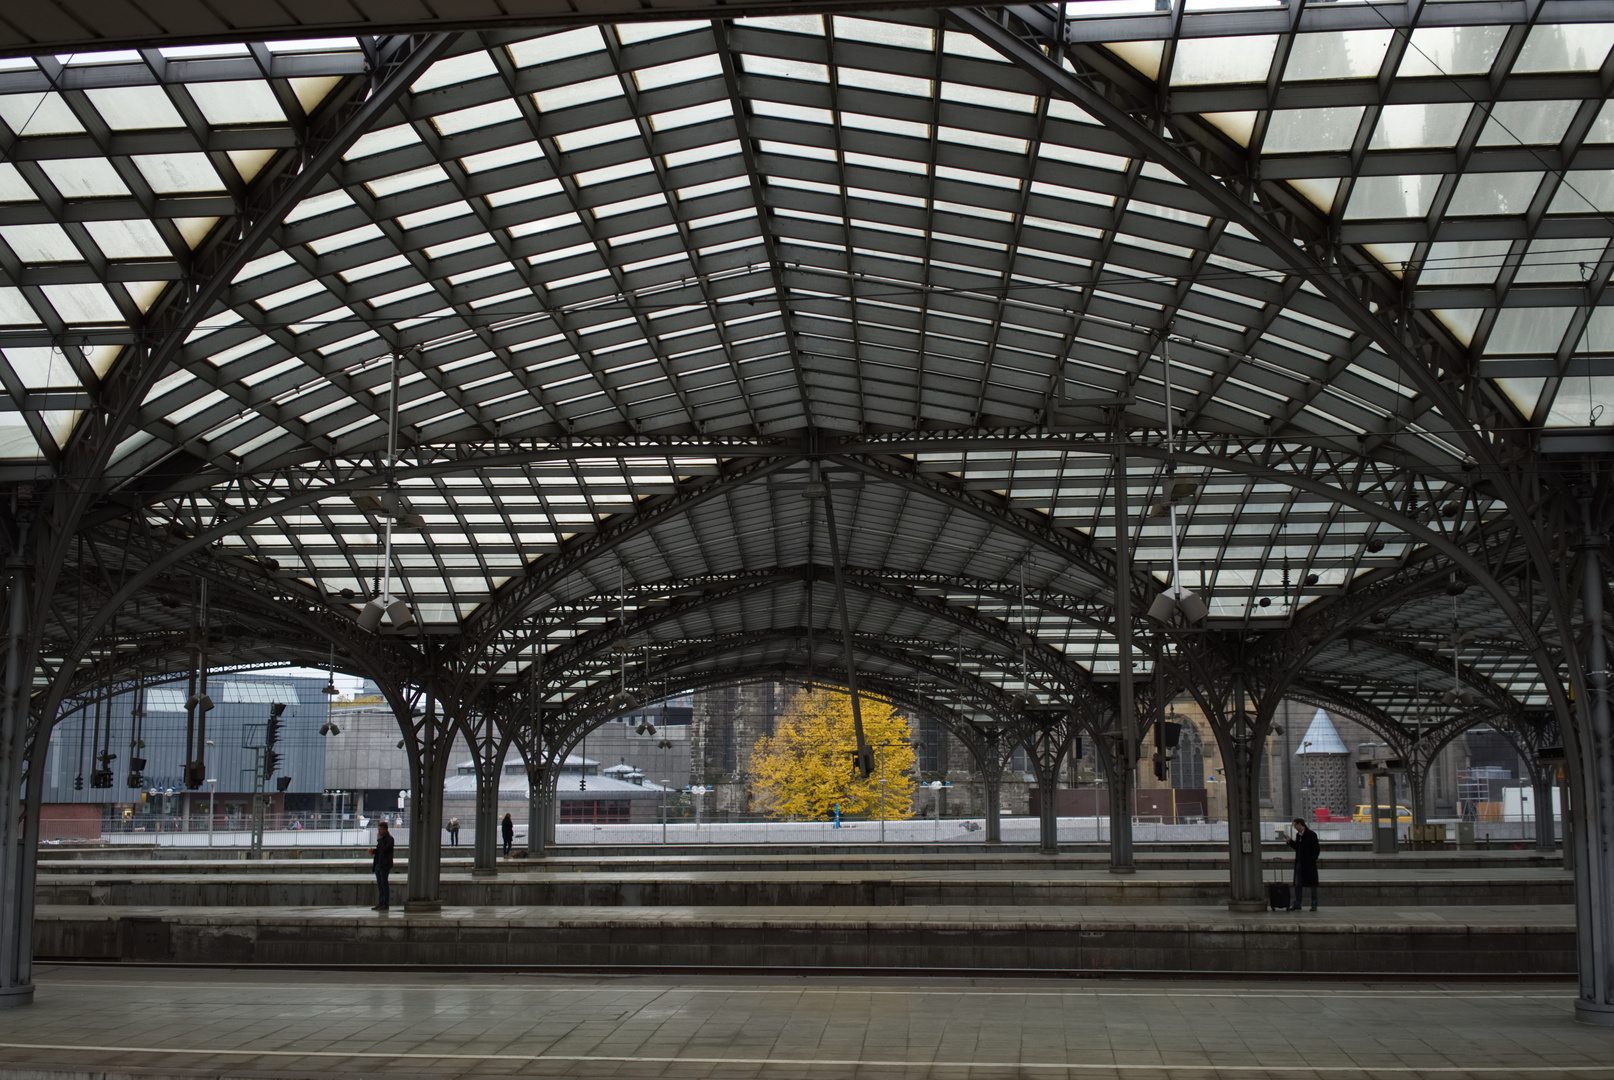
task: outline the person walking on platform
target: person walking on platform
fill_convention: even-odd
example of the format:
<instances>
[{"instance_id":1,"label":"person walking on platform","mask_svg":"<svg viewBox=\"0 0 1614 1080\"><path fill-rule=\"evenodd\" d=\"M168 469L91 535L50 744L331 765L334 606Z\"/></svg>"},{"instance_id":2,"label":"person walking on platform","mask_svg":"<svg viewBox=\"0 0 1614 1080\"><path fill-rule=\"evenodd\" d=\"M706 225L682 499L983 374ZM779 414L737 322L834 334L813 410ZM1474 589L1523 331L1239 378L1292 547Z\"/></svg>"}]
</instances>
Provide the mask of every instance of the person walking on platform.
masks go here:
<instances>
[{"instance_id":1,"label":"person walking on platform","mask_svg":"<svg viewBox=\"0 0 1614 1080\"><path fill-rule=\"evenodd\" d=\"M503 845L503 853L507 858L511 853L514 836L514 827L511 815L507 812L500 823Z\"/></svg>"},{"instance_id":2,"label":"person walking on platform","mask_svg":"<svg viewBox=\"0 0 1614 1080\"><path fill-rule=\"evenodd\" d=\"M459 846L459 840L460 823L457 817L454 817L449 820L447 827L451 846Z\"/></svg>"},{"instance_id":3,"label":"person walking on platform","mask_svg":"<svg viewBox=\"0 0 1614 1080\"><path fill-rule=\"evenodd\" d=\"M1301 889L1310 887L1311 893L1311 911L1318 911L1318 862L1320 854L1320 842L1315 832L1309 829L1303 819L1297 818L1293 820L1294 836L1282 836L1286 843L1295 853L1292 903L1289 910L1301 910Z\"/></svg>"},{"instance_id":4,"label":"person walking on platform","mask_svg":"<svg viewBox=\"0 0 1614 1080\"><path fill-rule=\"evenodd\" d=\"M376 846L371 850L372 858L372 867L375 873L378 889L378 904L371 910L384 911L389 910L390 890L389 875L394 863L394 840L385 821L381 820L377 824L377 837Z\"/></svg>"}]
</instances>

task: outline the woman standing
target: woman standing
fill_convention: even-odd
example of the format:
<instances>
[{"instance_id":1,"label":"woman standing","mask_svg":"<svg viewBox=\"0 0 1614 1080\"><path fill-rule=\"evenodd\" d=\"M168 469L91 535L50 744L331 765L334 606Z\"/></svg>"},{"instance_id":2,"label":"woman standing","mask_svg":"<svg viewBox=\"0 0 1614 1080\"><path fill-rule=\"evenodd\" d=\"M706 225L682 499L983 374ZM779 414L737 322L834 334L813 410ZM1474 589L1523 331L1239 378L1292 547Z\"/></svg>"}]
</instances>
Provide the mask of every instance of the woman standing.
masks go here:
<instances>
[{"instance_id":1,"label":"woman standing","mask_svg":"<svg viewBox=\"0 0 1614 1080\"><path fill-rule=\"evenodd\" d=\"M506 812L501 823L501 831L503 843L503 853L507 858L511 852L514 835L514 827L511 815Z\"/></svg>"}]
</instances>

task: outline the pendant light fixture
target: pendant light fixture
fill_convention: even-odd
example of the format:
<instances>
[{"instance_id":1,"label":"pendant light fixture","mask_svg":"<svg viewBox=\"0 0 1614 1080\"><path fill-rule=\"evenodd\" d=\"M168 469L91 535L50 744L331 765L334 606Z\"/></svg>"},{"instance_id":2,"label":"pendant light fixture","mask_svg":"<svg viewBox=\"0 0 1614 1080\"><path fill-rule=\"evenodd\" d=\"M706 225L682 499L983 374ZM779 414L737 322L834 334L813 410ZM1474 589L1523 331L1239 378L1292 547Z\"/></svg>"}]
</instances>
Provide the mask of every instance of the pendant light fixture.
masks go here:
<instances>
[{"instance_id":1,"label":"pendant light fixture","mask_svg":"<svg viewBox=\"0 0 1614 1080\"><path fill-rule=\"evenodd\" d=\"M378 511L384 522L384 549L380 591L362 609L357 619L358 625L368 632L377 632L384 615L395 629L403 630L415 622L406 600L391 596L391 579L392 535L395 521L408 510L396 489L395 476L399 385L398 356L395 351L391 356L391 375L388 414L388 433L386 475L387 490L376 503Z\"/></svg>"},{"instance_id":2,"label":"pendant light fixture","mask_svg":"<svg viewBox=\"0 0 1614 1080\"><path fill-rule=\"evenodd\" d=\"M1164 392L1167 433L1167 460L1165 469L1167 482L1173 485L1165 507L1170 517L1170 539L1172 566L1171 584L1156 597L1148 611L1149 617L1162 624L1169 623L1174 613L1180 612L1189 624L1201 622L1208 614L1208 607L1202 599L1181 584L1177 510L1179 498L1174 480L1177 464L1175 458L1174 424L1171 397L1171 363L1168 336L1163 342ZM1198 488L1196 484L1189 487L1184 496L1190 495Z\"/></svg>"}]
</instances>

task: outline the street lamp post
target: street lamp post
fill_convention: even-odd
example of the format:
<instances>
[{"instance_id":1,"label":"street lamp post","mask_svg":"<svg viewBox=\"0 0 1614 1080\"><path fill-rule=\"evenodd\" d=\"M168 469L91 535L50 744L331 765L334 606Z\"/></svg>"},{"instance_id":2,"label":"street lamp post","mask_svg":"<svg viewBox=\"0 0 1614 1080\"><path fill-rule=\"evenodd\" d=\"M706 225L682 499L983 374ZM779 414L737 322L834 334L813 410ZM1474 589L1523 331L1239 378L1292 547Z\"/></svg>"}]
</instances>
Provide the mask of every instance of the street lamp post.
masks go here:
<instances>
[{"instance_id":1,"label":"street lamp post","mask_svg":"<svg viewBox=\"0 0 1614 1080\"><path fill-rule=\"evenodd\" d=\"M668 779L661 779L657 783L662 787L661 798L662 838L663 845L667 844L667 820L668 816L667 793L667 789Z\"/></svg>"},{"instance_id":2,"label":"street lamp post","mask_svg":"<svg viewBox=\"0 0 1614 1080\"><path fill-rule=\"evenodd\" d=\"M209 786L209 804L208 845L210 849L213 845L213 836L215 828L215 802L217 778L210 778L206 781Z\"/></svg>"}]
</instances>

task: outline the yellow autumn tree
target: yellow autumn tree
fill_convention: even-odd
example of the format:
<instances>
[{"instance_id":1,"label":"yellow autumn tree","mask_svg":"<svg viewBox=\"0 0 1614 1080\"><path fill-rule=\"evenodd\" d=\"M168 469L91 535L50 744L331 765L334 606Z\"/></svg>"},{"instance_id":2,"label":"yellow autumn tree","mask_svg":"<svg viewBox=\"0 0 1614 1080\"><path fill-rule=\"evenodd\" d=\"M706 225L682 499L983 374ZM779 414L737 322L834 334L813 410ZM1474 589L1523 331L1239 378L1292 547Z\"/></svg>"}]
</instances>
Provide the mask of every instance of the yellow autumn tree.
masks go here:
<instances>
[{"instance_id":1,"label":"yellow autumn tree","mask_svg":"<svg viewBox=\"0 0 1614 1080\"><path fill-rule=\"evenodd\" d=\"M831 817L838 803L843 818L879 818L883 788L886 818L896 820L912 817L915 756L909 722L890 705L867 697L861 698L861 715L866 739L874 750L875 771L864 780L853 761L856 744L850 695L830 690L804 690L795 695L772 737L764 736L755 743L751 763L755 795L765 811L781 817L820 819Z\"/></svg>"}]
</instances>

